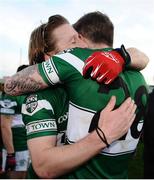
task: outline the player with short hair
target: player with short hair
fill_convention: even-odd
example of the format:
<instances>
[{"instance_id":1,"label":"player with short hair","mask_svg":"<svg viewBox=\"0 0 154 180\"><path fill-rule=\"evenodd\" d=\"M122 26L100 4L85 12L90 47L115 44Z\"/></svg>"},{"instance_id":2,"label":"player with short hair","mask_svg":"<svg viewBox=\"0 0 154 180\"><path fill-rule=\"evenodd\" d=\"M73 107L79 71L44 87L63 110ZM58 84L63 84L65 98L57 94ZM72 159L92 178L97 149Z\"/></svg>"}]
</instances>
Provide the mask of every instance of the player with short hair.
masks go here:
<instances>
[{"instance_id":1,"label":"player with short hair","mask_svg":"<svg viewBox=\"0 0 154 180\"><path fill-rule=\"evenodd\" d=\"M3 171L7 172L9 178L25 178L26 176L26 172L28 167L29 159L29 154L27 146L26 131L25 126L22 120L21 109L18 109L17 102L16 98L14 97L5 96L3 100L3 106L1 118L1 124L2 136L5 149L3 151Z\"/></svg>"}]
</instances>

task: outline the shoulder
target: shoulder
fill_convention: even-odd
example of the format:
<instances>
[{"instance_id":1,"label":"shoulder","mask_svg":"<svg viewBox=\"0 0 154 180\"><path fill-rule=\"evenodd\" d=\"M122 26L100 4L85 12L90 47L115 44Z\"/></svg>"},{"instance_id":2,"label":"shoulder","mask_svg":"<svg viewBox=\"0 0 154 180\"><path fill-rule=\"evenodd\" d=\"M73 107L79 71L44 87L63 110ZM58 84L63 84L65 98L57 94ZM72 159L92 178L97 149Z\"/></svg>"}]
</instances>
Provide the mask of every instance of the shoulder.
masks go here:
<instances>
[{"instance_id":1,"label":"shoulder","mask_svg":"<svg viewBox=\"0 0 154 180\"><path fill-rule=\"evenodd\" d=\"M44 90L39 91L36 93L29 94L25 99L25 101L22 107L22 111L23 113L31 116L37 113L44 112L48 113L48 112L52 111L53 115L54 113L56 104L59 103L60 100L58 99L63 98L67 95L63 89L54 87L52 88L48 88Z\"/></svg>"},{"instance_id":2,"label":"shoulder","mask_svg":"<svg viewBox=\"0 0 154 180\"><path fill-rule=\"evenodd\" d=\"M57 85L50 87L46 89L35 92L37 93L32 93L28 95L27 94L26 101L26 102L30 102L34 100L38 100L36 101L40 100L45 99L51 102L53 102L53 99L57 98L61 96L64 97L64 96L66 93L66 92L61 86Z\"/></svg>"},{"instance_id":3,"label":"shoulder","mask_svg":"<svg viewBox=\"0 0 154 180\"><path fill-rule=\"evenodd\" d=\"M56 59L57 58L66 59L67 57L67 59L75 57L79 57L77 58L82 59L85 57L89 56L92 52L92 50L91 49L83 48L72 48L74 49L70 49L64 50L64 51L57 54L58 55L53 56L53 60L55 58Z\"/></svg>"},{"instance_id":4,"label":"shoulder","mask_svg":"<svg viewBox=\"0 0 154 180\"><path fill-rule=\"evenodd\" d=\"M7 108L12 108L16 106L17 106L16 98L15 97L6 95L7 96L3 96L5 97L1 100L1 106Z\"/></svg>"}]
</instances>

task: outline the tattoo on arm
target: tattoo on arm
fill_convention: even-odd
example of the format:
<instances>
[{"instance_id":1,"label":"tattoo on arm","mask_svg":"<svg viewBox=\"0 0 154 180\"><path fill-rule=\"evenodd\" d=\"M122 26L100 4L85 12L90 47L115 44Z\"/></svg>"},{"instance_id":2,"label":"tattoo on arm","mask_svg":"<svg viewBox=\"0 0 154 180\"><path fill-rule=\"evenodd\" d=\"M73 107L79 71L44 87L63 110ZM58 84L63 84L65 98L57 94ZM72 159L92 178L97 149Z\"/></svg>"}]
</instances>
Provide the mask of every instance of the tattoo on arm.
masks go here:
<instances>
[{"instance_id":1,"label":"tattoo on arm","mask_svg":"<svg viewBox=\"0 0 154 180\"><path fill-rule=\"evenodd\" d=\"M7 94L14 95L20 95L24 93L33 92L37 91L38 90L43 89L47 87L47 85L43 80L40 74L39 73L37 65L34 65L22 70L6 80L5 84L4 89Z\"/></svg>"}]
</instances>

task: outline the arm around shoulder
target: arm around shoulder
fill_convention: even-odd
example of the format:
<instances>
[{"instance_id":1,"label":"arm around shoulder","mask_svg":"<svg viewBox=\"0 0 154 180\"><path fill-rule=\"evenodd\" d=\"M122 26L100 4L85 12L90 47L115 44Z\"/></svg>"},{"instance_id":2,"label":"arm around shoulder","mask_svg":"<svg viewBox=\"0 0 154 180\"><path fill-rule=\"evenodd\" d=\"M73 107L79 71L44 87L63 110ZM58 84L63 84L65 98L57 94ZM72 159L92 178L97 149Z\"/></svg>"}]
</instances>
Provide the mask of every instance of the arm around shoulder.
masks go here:
<instances>
[{"instance_id":1,"label":"arm around shoulder","mask_svg":"<svg viewBox=\"0 0 154 180\"><path fill-rule=\"evenodd\" d=\"M26 68L21 71L10 77L7 77L5 80L4 86L4 90L7 94L12 95L20 95L29 92L33 92L37 91L41 89L44 89L49 86L44 82L44 81L42 77L39 72L38 67L38 65L34 65Z\"/></svg>"},{"instance_id":2,"label":"arm around shoulder","mask_svg":"<svg viewBox=\"0 0 154 180\"><path fill-rule=\"evenodd\" d=\"M70 145L56 146L56 137L54 136L48 136L35 138L28 140L28 147L30 151L33 167L37 175L41 178L55 178L65 174L73 170L77 167L81 165L100 152L102 148L105 148L106 146L100 139L96 133L95 131L84 138L80 140L80 141Z\"/></svg>"},{"instance_id":3,"label":"arm around shoulder","mask_svg":"<svg viewBox=\"0 0 154 180\"><path fill-rule=\"evenodd\" d=\"M127 51L129 54L131 58L131 61L129 66L137 70L143 70L147 65L149 61L149 59L147 55L141 51L136 48L128 48Z\"/></svg>"}]
</instances>

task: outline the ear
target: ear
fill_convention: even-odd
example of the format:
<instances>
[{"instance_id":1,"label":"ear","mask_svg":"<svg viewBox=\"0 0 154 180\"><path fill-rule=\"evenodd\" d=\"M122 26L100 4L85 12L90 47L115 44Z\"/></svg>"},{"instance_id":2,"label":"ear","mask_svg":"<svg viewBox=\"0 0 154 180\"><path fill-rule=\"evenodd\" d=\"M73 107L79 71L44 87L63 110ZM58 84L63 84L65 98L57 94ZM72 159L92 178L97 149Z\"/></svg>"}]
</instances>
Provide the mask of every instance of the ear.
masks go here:
<instances>
[{"instance_id":1,"label":"ear","mask_svg":"<svg viewBox=\"0 0 154 180\"><path fill-rule=\"evenodd\" d=\"M56 54L56 53L52 51L52 52L44 54L44 57L45 61L50 59L50 58Z\"/></svg>"},{"instance_id":2,"label":"ear","mask_svg":"<svg viewBox=\"0 0 154 180\"><path fill-rule=\"evenodd\" d=\"M82 35L78 33L79 40L80 38L82 41L83 37Z\"/></svg>"},{"instance_id":3,"label":"ear","mask_svg":"<svg viewBox=\"0 0 154 180\"><path fill-rule=\"evenodd\" d=\"M78 34L78 35L80 42L80 47L83 48L88 48L88 47L87 43L86 38L85 38L80 34Z\"/></svg>"},{"instance_id":4,"label":"ear","mask_svg":"<svg viewBox=\"0 0 154 180\"><path fill-rule=\"evenodd\" d=\"M45 54L44 57L45 61L49 59L51 57L49 55Z\"/></svg>"}]
</instances>

